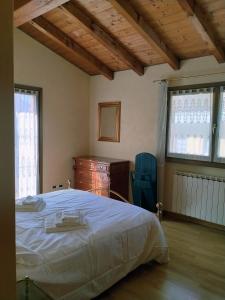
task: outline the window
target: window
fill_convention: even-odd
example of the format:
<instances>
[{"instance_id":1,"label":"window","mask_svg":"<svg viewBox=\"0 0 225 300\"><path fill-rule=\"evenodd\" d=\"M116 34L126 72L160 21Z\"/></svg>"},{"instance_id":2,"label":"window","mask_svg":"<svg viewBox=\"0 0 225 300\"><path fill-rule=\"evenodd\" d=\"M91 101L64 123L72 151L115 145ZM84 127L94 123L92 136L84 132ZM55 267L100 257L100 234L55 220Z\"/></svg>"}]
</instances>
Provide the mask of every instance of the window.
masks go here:
<instances>
[{"instance_id":1,"label":"window","mask_svg":"<svg viewBox=\"0 0 225 300\"><path fill-rule=\"evenodd\" d=\"M219 110L218 117L218 128L216 138L216 150L215 161L225 163L225 87L221 87L220 92Z\"/></svg>"},{"instance_id":2,"label":"window","mask_svg":"<svg viewBox=\"0 0 225 300\"><path fill-rule=\"evenodd\" d=\"M225 88L221 85L215 84L214 86L202 87L187 89L170 88L169 93L169 112L167 136L167 157L180 158L184 159L204 161L225 162Z\"/></svg>"},{"instance_id":3,"label":"window","mask_svg":"<svg viewBox=\"0 0 225 300\"><path fill-rule=\"evenodd\" d=\"M40 185L39 146L40 135L39 130L39 108L40 102L39 97L40 91L36 90L27 89L15 88L14 100L15 120L15 181L16 199L30 195L37 195L40 191Z\"/></svg>"}]
</instances>

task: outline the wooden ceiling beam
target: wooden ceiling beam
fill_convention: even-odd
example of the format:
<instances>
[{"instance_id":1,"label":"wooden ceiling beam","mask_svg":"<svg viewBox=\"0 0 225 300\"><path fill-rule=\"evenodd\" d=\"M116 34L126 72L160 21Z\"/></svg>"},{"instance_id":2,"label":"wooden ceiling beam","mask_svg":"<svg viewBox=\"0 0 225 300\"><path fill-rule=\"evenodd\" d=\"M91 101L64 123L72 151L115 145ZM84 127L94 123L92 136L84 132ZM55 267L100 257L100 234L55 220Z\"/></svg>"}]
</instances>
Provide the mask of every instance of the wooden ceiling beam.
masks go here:
<instances>
[{"instance_id":1,"label":"wooden ceiling beam","mask_svg":"<svg viewBox=\"0 0 225 300\"><path fill-rule=\"evenodd\" d=\"M104 64L94 56L91 54L85 49L78 44L72 39L58 28L43 17L39 16L41 17L36 18L30 22L31 25L40 32L46 35L47 37L55 42L62 47L66 48L67 50L69 49L74 55L74 53L79 56L87 62L87 64L94 66L98 71L98 72L106 77L111 80L113 79L114 75L113 71L110 69Z\"/></svg>"},{"instance_id":2,"label":"wooden ceiling beam","mask_svg":"<svg viewBox=\"0 0 225 300\"><path fill-rule=\"evenodd\" d=\"M18 0L14 0L14 24L17 28L18 27L27 22L28 22L37 17L67 2L69 0Z\"/></svg>"},{"instance_id":3,"label":"wooden ceiling beam","mask_svg":"<svg viewBox=\"0 0 225 300\"><path fill-rule=\"evenodd\" d=\"M29 36L34 39L45 47L52 51L56 54L60 56L65 60L72 64L84 72L91 76L93 75L97 75L97 73L93 73L93 70L90 70L90 65L86 66L80 58L81 57L76 56L76 57L70 53L64 51L65 49L61 47L56 46L56 44L52 44L50 39L50 43L47 42L45 38L46 36L42 33L34 28L31 22L27 22L19 27L19 29Z\"/></svg>"},{"instance_id":4,"label":"wooden ceiling beam","mask_svg":"<svg viewBox=\"0 0 225 300\"><path fill-rule=\"evenodd\" d=\"M113 6L117 11L119 13L130 23L145 40L153 49L155 49L158 54L165 59L166 62L174 69L179 69L179 61L177 57L175 55L168 47L159 36L152 28L149 24L135 9L130 3L129 1L125 0L108 0Z\"/></svg>"},{"instance_id":5,"label":"wooden ceiling beam","mask_svg":"<svg viewBox=\"0 0 225 300\"><path fill-rule=\"evenodd\" d=\"M210 51L215 57L219 63L221 63L225 62L225 52L223 48L222 42L220 42L214 29L212 25L208 19L207 16L202 9L197 3L195 0L177 0L182 9L186 12L193 25L203 39L205 41L209 44Z\"/></svg>"},{"instance_id":6,"label":"wooden ceiling beam","mask_svg":"<svg viewBox=\"0 0 225 300\"><path fill-rule=\"evenodd\" d=\"M90 16L87 11L86 11L77 4L69 2L59 7L64 14L73 20L78 20L82 27L90 34L96 39L111 52L120 59L124 62L139 75L144 75L144 67L142 63L128 50L124 46L121 42L114 37L108 32L95 20Z\"/></svg>"}]
</instances>

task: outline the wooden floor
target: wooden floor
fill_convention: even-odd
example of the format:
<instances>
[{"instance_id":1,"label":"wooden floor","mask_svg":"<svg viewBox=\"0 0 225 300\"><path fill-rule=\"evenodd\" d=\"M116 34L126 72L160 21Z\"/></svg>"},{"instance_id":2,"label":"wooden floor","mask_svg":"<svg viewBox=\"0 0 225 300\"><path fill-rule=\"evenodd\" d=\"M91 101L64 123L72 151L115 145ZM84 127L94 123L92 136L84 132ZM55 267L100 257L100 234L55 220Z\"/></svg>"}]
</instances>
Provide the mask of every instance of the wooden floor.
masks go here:
<instances>
[{"instance_id":1,"label":"wooden floor","mask_svg":"<svg viewBox=\"0 0 225 300\"><path fill-rule=\"evenodd\" d=\"M174 300L209 300L225 299L225 233L194 224L171 221L167 220L162 222L164 228L168 239L170 251L170 262L166 265L155 264L151 266L147 265L140 267L96 299L101 300L109 299L122 300L136 300L140 299L147 300L169 299Z\"/></svg>"}]
</instances>

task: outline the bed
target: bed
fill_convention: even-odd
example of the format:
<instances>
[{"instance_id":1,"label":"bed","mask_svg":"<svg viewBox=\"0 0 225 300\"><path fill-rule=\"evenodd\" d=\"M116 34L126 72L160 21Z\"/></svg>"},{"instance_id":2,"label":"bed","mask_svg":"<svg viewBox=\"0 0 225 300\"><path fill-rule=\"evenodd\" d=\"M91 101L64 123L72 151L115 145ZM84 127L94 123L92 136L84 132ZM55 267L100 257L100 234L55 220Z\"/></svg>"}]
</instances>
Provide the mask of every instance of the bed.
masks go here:
<instances>
[{"instance_id":1,"label":"bed","mask_svg":"<svg viewBox=\"0 0 225 300\"><path fill-rule=\"evenodd\" d=\"M46 208L39 212L16 212L17 274L17 281L27 276L33 280L54 299L70 300L75 299L91 299L100 294L137 267L150 261L154 260L160 263L166 263L168 259L168 248L161 225L155 215L137 206L78 190L70 189L43 194L41 195L46 202ZM75 209L80 211L84 218L86 226L82 226L73 231L45 234L44 221L46 217L56 212L69 209Z\"/></svg>"}]
</instances>

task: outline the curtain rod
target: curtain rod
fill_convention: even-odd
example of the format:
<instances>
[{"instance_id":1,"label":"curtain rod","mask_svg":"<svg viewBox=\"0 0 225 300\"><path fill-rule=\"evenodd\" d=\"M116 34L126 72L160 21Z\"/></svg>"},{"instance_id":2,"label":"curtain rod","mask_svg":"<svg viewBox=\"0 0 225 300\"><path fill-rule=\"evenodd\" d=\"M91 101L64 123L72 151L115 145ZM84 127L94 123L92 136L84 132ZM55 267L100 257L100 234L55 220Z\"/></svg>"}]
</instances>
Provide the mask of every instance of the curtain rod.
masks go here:
<instances>
[{"instance_id":1,"label":"curtain rod","mask_svg":"<svg viewBox=\"0 0 225 300\"><path fill-rule=\"evenodd\" d=\"M175 78L171 78L163 79L153 80L153 83L157 82L166 81L175 81L177 80L190 78L199 77L209 76L212 75L225 74L225 72L217 72L217 73L201 74L196 75L182 76Z\"/></svg>"}]
</instances>

